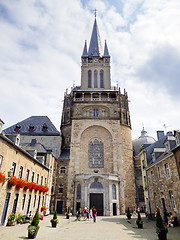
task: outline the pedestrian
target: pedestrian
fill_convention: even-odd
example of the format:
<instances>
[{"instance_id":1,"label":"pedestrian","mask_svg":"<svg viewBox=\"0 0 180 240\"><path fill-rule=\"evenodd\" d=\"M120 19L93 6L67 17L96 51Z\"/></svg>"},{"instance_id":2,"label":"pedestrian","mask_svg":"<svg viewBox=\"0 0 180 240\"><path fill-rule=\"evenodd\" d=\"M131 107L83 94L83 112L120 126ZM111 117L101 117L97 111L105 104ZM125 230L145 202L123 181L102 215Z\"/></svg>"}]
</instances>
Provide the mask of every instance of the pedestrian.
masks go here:
<instances>
[{"instance_id":1,"label":"pedestrian","mask_svg":"<svg viewBox=\"0 0 180 240\"><path fill-rule=\"evenodd\" d=\"M170 211L170 219L169 219L167 227L174 227L174 217Z\"/></svg>"},{"instance_id":2,"label":"pedestrian","mask_svg":"<svg viewBox=\"0 0 180 240\"><path fill-rule=\"evenodd\" d=\"M89 209L87 207L87 218L89 222Z\"/></svg>"},{"instance_id":3,"label":"pedestrian","mask_svg":"<svg viewBox=\"0 0 180 240\"><path fill-rule=\"evenodd\" d=\"M96 222L97 211L95 207L94 206L92 211L93 215L93 221Z\"/></svg>"},{"instance_id":4,"label":"pedestrian","mask_svg":"<svg viewBox=\"0 0 180 240\"><path fill-rule=\"evenodd\" d=\"M167 227L168 223L168 220L169 214L165 208L164 213L164 222L166 225Z\"/></svg>"},{"instance_id":5,"label":"pedestrian","mask_svg":"<svg viewBox=\"0 0 180 240\"><path fill-rule=\"evenodd\" d=\"M83 213L84 211L84 220L88 219L87 218L87 207L85 207Z\"/></svg>"},{"instance_id":6,"label":"pedestrian","mask_svg":"<svg viewBox=\"0 0 180 240\"><path fill-rule=\"evenodd\" d=\"M92 217L92 209L91 207L89 213L91 219Z\"/></svg>"},{"instance_id":7,"label":"pedestrian","mask_svg":"<svg viewBox=\"0 0 180 240\"><path fill-rule=\"evenodd\" d=\"M81 208L79 208L78 213L78 221L80 221L81 217Z\"/></svg>"}]
</instances>

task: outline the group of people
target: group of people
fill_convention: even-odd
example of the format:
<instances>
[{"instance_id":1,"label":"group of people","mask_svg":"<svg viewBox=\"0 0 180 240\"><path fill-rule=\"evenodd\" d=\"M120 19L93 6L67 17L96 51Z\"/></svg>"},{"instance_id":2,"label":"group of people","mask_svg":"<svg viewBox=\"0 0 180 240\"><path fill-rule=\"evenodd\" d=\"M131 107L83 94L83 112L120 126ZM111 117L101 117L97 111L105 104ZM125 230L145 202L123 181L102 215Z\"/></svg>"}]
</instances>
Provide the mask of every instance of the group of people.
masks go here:
<instances>
[{"instance_id":1,"label":"group of people","mask_svg":"<svg viewBox=\"0 0 180 240\"><path fill-rule=\"evenodd\" d=\"M82 213L81 207L76 213L76 220L80 221L80 220L82 216L83 213L84 218L84 220L90 220L88 219L93 218L93 221L96 222L97 211L95 207L88 209L88 207L85 207Z\"/></svg>"},{"instance_id":2,"label":"group of people","mask_svg":"<svg viewBox=\"0 0 180 240\"><path fill-rule=\"evenodd\" d=\"M164 212L164 223L165 223L167 227L174 227L174 217L171 212L169 214L165 209Z\"/></svg>"}]
</instances>

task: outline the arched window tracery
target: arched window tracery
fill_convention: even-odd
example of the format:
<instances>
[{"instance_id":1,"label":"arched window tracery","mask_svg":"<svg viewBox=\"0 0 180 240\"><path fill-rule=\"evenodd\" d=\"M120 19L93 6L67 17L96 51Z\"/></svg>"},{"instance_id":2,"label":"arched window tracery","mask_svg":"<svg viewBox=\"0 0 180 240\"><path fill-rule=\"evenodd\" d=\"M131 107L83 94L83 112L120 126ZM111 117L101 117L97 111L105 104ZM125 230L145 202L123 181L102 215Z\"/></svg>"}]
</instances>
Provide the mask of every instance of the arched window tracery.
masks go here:
<instances>
[{"instance_id":1,"label":"arched window tracery","mask_svg":"<svg viewBox=\"0 0 180 240\"><path fill-rule=\"evenodd\" d=\"M104 71L102 69L100 72L100 88L104 88Z\"/></svg>"},{"instance_id":2,"label":"arched window tracery","mask_svg":"<svg viewBox=\"0 0 180 240\"><path fill-rule=\"evenodd\" d=\"M102 168L104 164L103 161L104 161L103 158L103 143L100 141L96 139L92 142L92 140L89 144L89 167L97 167Z\"/></svg>"},{"instance_id":3,"label":"arched window tracery","mask_svg":"<svg viewBox=\"0 0 180 240\"><path fill-rule=\"evenodd\" d=\"M88 88L91 88L92 86L92 73L90 69L88 72Z\"/></svg>"},{"instance_id":4,"label":"arched window tracery","mask_svg":"<svg viewBox=\"0 0 180 240\"><path fill-rule=\"evenodd\" d=\"M98 88L97 78L98 74L97 70L95 70L94 73L94 88Z\"/></svg>"}]
</instances>

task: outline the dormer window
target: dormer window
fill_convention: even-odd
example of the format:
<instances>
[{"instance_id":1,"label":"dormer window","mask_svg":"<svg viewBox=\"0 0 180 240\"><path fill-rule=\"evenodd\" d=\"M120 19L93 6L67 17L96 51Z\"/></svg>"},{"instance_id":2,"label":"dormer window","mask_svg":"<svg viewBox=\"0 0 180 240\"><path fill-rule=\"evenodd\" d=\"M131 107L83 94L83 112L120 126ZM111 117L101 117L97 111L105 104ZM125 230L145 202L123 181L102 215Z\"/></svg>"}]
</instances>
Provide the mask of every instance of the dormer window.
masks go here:
<instances>
[{"instance_id":1,"label":"dormer window","mask_svg":"<svg viewBox=\"0 0 180 240\"><path fill-rule=\"evenodd\" d=\"M47 126L45 123L42 128L42 131L45 132L46 132L48 127Z\"/></svg>"},{"instance_id":2,"label":"dormer window","mask_svg":"<svg viewBox=\"0 0 180 240\"><path fill-rule=\"evenodd\" d=\"M32 125L29 126L29 131L32 132L34 130L34 126Z\"/></svg>"},{"instance_id":3,"label":"dormer window","mask_svg":"<svg viewBox=\"0 0 180 240\"><path fill-rule=\"evenodd\" d=\"M16 125L15 129L14 129L16 132L20 130L21 126L20 125Z\"/></svg>"}]
</instances>

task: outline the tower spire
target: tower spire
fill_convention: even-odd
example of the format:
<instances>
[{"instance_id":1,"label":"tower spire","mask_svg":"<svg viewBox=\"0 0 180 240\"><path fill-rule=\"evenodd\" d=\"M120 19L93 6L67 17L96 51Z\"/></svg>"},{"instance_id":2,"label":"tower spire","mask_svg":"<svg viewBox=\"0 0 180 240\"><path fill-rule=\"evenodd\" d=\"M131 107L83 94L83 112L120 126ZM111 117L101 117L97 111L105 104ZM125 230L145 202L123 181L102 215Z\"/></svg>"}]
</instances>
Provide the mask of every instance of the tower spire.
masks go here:
<instances>
[{"instance_id":1,"label":"tower spire","mask_svg":"<svg viewBox=\"0 0 180 240\"><path fill-rule=\"evenodd\" d=\"M82 57L88 57L87 48L87 41L85 39L85 43L83 51Z\"/></svg>"},{"instance_id":2,"label":"tower spire","mask_svg":"<svg viewBox=\"0 0 180 240\"><path fill-rule=\"evenodd\" d=\"M110 57L107 45L106 40L105 40L104 53L105 58L106 57Z\"/></svg>"},{"instance_id":3,"label":"tower spire","mask_svg":"<svg viewBox=\"0 0 180 240\"><path fill-rule=\"evenodd\" d=\"M99 32L97 24L96 16L95 18L94 25L93 24L93 29L90 42L88 54L89 57L96 56L100 56L104 55L102 53L102 48Z\"/></svg>"}]
</instances>

